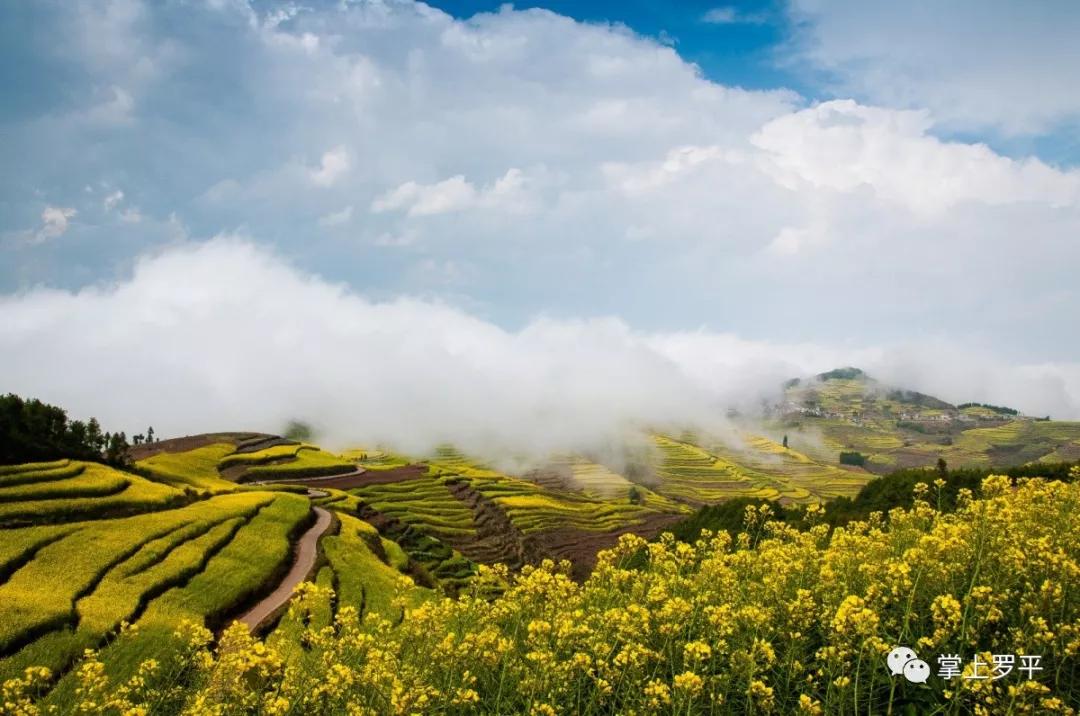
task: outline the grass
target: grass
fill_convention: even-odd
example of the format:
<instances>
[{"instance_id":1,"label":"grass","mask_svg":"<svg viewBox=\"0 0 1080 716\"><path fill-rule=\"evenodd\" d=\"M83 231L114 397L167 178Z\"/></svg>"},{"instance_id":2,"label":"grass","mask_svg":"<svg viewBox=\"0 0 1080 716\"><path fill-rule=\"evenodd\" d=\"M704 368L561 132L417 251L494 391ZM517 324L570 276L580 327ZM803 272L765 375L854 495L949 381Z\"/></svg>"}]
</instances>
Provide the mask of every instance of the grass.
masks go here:
<instances>
[{"instance_id":1,"label":"grass","mask_svg":"<svg viewBox=\"0 0 1080 716\"><path fill-rule=\"evenodd\" d=\"M17 494L19 499L0 502L0 524L54 522L100 516L121 512L135 512L161 509L178 504L188 499L182 492L170 486L158 483L96 463L73 463L84 467L83 472L77 477L37 486L27 485L0 490L10 496ZM64 485L69 479L79 482Z\"/></svg>"}]
</instances>

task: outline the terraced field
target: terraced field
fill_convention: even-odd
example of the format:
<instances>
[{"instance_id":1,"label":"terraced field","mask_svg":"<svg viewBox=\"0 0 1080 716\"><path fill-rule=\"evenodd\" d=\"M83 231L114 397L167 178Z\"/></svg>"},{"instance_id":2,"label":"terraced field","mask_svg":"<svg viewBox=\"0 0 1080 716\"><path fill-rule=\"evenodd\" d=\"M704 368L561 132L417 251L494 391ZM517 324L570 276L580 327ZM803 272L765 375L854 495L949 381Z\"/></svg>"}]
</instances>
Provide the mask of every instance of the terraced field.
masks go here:
<instances>
[{"instance_id":1,"label":"terraced field","mask_svg":"<svg viewBox=\"0 0 1080 716\"><path fill-rule=\"evenodd\" d=\"M183 439L136 448L136 469L149 477L181 488L186 487L211 493L227 492L235 489L235 483L272 482L350 474L357 470L356 460L329 453L315 446L264 434L224 433Z\"/></svg>"},{"instance_id":2,"label":"terraced field","mask_svg":"<svg viewBox=\"0 0 1080 716\"><path fill-rule=\"evenodd\" d=\"M475 536L476 530L472 512L462 501L453 496L446 484L446 477L423 475L417 478L398 482L368 484L349 491L374 509L439 538L455 540L467 540Z\"/></svg>"},{"instance_id":3,"label":"terraced field","mask_svg":"<svg viewBox=\"0 0 1080 716\"><path fill-rule=\"evenodd\" d=\"M21 676L29 666L46 666L54 676L45 702L61 707L74 701L75 680L72 670L87 649L98 650L110 675L132 676L142 660L173 652L179 645L175 627L184 618L217 629L272 589L291 565L294 541L312 520L312 498L302 495L241 485L220 478L220 462L237 451L236 441L207 442L176 453L161 449L138 462L139 475L93 463L63 461L0 467L0 682ZM413 564L399 545L382 539L368 523L343 513L341 533L326 538L324 579L345 585L344 595L360 595L359 607L388 616L398 580L413 584L402 572ZM292 447L300 453L320 454L318 450ZM359 503L339 500L345 510Z\"/></svg>"},{"instance_id":4,"label":"terraced field","mask_svg":"<svg viewBox=\"0 0 1080 716\"><path fill-rule=\"evenodd\" d=\"M29 524L67 521L84 518L159 509L178 505L189 499L181 490L128 473L121 473L99 464L71 461L61 465L54 463L27 464L8 471L0 485L0 525Z\"/></svg>"},{"instance_id":5,"label":"terraced field","mask_svg":"<svg viewBox=\"0 0 1080 716\"><path fill-rule=\"evenodd\" d=\"M661 494L692 504L712 503L736 497L759 497L768 499L779 497L780 492L771 481L753 479L731 461L722 458L691 442L662 435L655 435L654 440L660 455L656 469L659 482L654 489ZM690 435L682 437L697 439Z\"/></svg>"},{"instance_id":6,"label":"terraced field","mask_svg":"<svg viewBox=\"0 0 1080 716\"><path fill-rule=\"evenodd\" d=\"M549 487L527 479L502 473L483 463L471 460L449 448L443 448L431 464L439 473L460 476L471 488L503 510L515 528L526 534L530 533L567 528L598 532L605 532L642 523L651 515L679 510L678 506L645 488L639 488L644 496L641 504L630 501L625 492L617 497L605 498L587 491ZM598 467L585 468L594 475L600 474Z\"/></svg>"},{"instance_id":7,"label":"terraced field","mask_svg":"<svg viewBox=\"0 0 1080 716\"><path fill-rule=\"evenodd\" d=\"M233 483L222 478L218 468L225 458L234 452L236 448L235 443L222 441L180 452L161 452L137 462L137 467L152 478L180 488L188 487L213 493L228 492L234 489Z\"/></svg>"},{"instance_id":8,"label":"terraced field","mask_svg":"<svg viewBox=\"0 0 1080 716\"><path fill-rule=\"evenodd\" d=\"M791 447L822 464L836 465L840 451L858 452L867 459L864 467L880 475L899 468L934 466L942 458L952 467L997 465L1010 466L1039 461L1050 462L1080 459L1080 423L1044 420L1021 416L1013 410L973 404L960 408L928 395L890 388L853 369L842 369L787 385L784 404L776 409L784 417L767 422L766 431L775 439L784 433L791 437Z\"/></svg>"},{"instance_id":9,"label":"terraced field","mask_svg":"<svg viewBox=\"0 0 1080 716\"><path fill-rule=\"evenodd\" d=\"M47 666L53 673L43 701L62 711L76 699L73 669L87 649L97 649L105 669L114 677L131 678L145 659L175 652L183 646L175 626L184 619L218 631L270 593L293 564L296 539L312 524L315 504L333 512L332 529L320 538L312 579L293 608L260 624L258 629L297 665L308 663L305 626L330 626L343 607L397 621L406 606L416 606L440 591L454 596L474 584L480 563L506 562L513 568L547 558L570 560L573 577L584 578L598 550L611 546L626 531L652 537L697 506L738 497L759 497L800 503L853 494L874 475L836 465L839 452L857 446L873 467L945 457L952 465L1080 458L1080 423L996 419L990 424L943 434L898 431L883 417L835 418L744 428L740 441L717 441L698 434L653 435L654 462L627 473L580 455L562 455L518 475L444 445L425 460L371 448L334 454L310 445L258 433L222 433L138 446L131 471L94 463L64 460L0 467L0 682L22 675L29 666ZM846 402L851 385L820 399L835 408L872 410L873 399Z\"/></svg>"}]
</instances>

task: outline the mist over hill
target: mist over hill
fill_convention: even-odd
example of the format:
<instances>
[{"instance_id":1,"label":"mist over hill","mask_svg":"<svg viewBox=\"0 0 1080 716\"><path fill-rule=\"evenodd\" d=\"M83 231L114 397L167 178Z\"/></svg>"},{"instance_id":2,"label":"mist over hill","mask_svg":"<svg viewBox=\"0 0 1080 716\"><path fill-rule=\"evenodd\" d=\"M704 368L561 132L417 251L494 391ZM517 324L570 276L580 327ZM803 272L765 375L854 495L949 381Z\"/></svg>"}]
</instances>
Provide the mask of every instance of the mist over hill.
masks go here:
<instances>
[{"instance_id":1,"label":"mist over hill","mask_svg":"<svg viewBox=\"0 0 1080 716\"><path fill-rule=\"evenodd\" d=\"M329 445L384 443L420 455L445 442L479 454L535 455L586 450L617 442L644 429L678 430L686 426L717 433L730 432L729 410L751 415L780 398L784 381L847 365L859 366L886 384L951 399L1012 405L1031 415L1077 416L1078 375L1066 367L1023 367L975 357L956 347L924 352L874 347L853 349L753 341L704 329L692 332L643 332L613 318L567 320L544 316L512 331L445 303L411 297L377 303L345 287L299 271L279 256L242 239L224 238L209 242L183 245L141 259L129 279L74 292L40 289L0 300L0 364L7 389L66 406L76 418L97 415L103 422L134 433L152 422L163 436L241 429L278 433L291 418L309 422Z\"/></svg>"}]
</instances>

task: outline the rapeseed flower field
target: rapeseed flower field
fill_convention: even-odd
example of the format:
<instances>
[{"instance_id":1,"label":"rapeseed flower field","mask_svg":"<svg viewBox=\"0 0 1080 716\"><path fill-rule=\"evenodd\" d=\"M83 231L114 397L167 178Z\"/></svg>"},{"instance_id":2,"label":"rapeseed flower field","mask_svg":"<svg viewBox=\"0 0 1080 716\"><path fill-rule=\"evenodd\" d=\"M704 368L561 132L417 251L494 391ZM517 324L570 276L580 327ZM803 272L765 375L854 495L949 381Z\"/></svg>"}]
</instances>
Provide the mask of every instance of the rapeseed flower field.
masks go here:
<instances>
[{"instance_id":1,"label":"rapeseed flower field","mask_svg":"<svg viewBox=\"0 0 1080 716\"><path fill-rule=\"evenodd\" d=\"M770 519L769 506L748 509L743 533L706 533L693 545L665 536L651 543L630 534L600 556L596 568L582 584L569 579L569 566L548 561L513 575L499 566L483 569L473 588L453 598L411 599L412 581L402 578L391 610L370 611L341 605L331 621L301 618L334 602L328 582L303 585L287 619L301 631L302 653L258 639L236 623L216 639L199 623L183 622L176 627L176 651L142 662L133 674L114 679L92 650L77 664L72 700L52 708L94 714L188 713L193 714L701 714L1074 713L1080 694L1076 673L1080 639L1080 522L1080 483L989 477L978 500L964 494L956 512L935 509L937 485L920 484L912 509L897 509L833 530L821 523L801 531ZM50 678L42 669L33 668L3 684L0 713L31 716L49 710L36 699L36 687ZM911 648L930 664L935 674L921 684L891 674L886 657L898 644ZM1030 668L1001 674L978 670L1002 654L1019 655Z\"/></svg>"}]
</instances>

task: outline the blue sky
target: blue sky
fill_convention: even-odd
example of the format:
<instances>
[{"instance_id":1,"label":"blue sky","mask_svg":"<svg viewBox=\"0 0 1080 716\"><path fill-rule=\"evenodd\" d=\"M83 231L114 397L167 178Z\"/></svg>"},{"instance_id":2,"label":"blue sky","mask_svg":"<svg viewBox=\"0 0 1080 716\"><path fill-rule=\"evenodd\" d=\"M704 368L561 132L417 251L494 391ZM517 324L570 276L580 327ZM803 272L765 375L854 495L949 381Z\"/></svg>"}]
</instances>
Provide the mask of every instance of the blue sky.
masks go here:
<instances>
[{"instance_id":1,"label":"blue sky","mask_svg":"<svg viewBox=\"0 0 1080 716\"><path fill-rule=\"evenodd\" d=\"M661 336L707 336L729 353L725 367L768 364L774 376L859 360L921 387L954 387L957 399L1030 400L1034 411L1080 414L1080 332L1071 329L1080 310L1074 267L1080 262L1080 99L1074 80L1080 70L1080 8L1070 1L868 4L851 0L791 0L781 3L417 3L406 0L295 3L276 0L48 0L0 7L0 134L0 307L22 346L59 329L58 305L135 293L166 302L161 312L180 321L195 304L166 290L161 267L184 264L185 291L263 285L252 269L219 265L249 248L314 291L342 291L376 307L414 301L418 312L452 309L461 319L523 341L538 324L554 332L611 320L653 347ZM32 388L49 388L55 369L24 350L25 366L9 353L0 365ZM662 357L701 377L702 344L675 360L668 340ZM128 337L128 322L109 335Z\"/></svg>"},{"instance_id":2,"label":"blue sky","mask_svg":"<svg viewBox=\"0 0 1080 716\"><path fill-rule=\"evenodd\" d=\"M709 78L721 83L756 89L789 87L812 97L814 89L778 61L777 48L790 34L788 18L781 3L751 2L728 4L709 2L660 3L637 0L626 2L588 2L514 3L515 8L543 8L586 22L624 24L635 32L672 44L683 58L698 65ZM459 18L467 18L479 12L496 12L504 3L469 0L462 2L434 2L435 6Z\"/></svg>"}]
</instances>

